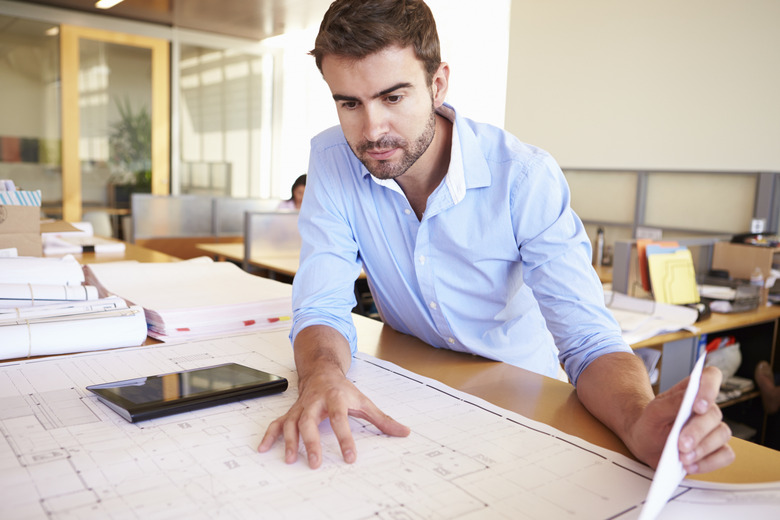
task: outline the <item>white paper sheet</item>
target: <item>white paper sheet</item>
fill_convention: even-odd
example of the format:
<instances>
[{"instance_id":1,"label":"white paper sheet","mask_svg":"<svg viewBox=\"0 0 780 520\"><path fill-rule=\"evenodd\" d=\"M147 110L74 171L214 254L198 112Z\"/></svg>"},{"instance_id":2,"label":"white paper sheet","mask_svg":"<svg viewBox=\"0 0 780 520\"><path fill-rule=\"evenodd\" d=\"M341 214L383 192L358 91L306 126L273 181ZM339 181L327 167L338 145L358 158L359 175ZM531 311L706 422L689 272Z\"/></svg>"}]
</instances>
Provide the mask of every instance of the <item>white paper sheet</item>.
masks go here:
<instances>
[{"instance_id":1,"label":"white paper sheet","mask_svg":"<svg viewBox=\"0 0 780 520\"><path fill-rule=\"evenodd\" d=\"M296 398L297 379L286 330L173 345L169 344L0 365L0 427L5 441L0 444L0 518L215 518L434 519L577 519L636 518L650 486L652 472L641 464L377 359L359 353L348 375L382 410L413 429L408 438L388 438L362 420L350 420L359 455L354 465L344 464L337 442L326 421L320 428L324 448L322 468L311 471L302 452L297 464L284 464L281 441L267 454L255 452L268 423L286 411ZM232 361L288 377L291 386L285 393L130 425L83 389L91 384L211 365ZM766 519L780 515L780 485L720 487L696 482L684 482L666 509L693 519L704 506L715 505L737 517L750 495L751 511Z\"/></svg>"},{"instance_id":2,"label":"white paper sheet","mask_svg":"<svg viewBox=\"0 0 780 520\"><path fill-rule=\"evenodd\" d=\"M632 297L611 291L605 291L605 302L608 308L620 325L623 339L629 344L634 344L663 333L685 330L696 331L695 323L699 313L694 309L682 306L666 304L645 299Z\"/></svg>"},{"instance_id":3,"label":"white paper sheet","mask_svg":"<svg viewBox=\"0 0 780 520\"><path fill-rule=\"evenodd\" d=\"M681 462L678 446L681 429L690 417L695 398L697 394L706 357L706 353L701 355L693 369L676 418L668 436L645 504L638 520L652 520L657 518L664 506L673 495L678 486L687 474Z\"/></svg>"}]
</instances>

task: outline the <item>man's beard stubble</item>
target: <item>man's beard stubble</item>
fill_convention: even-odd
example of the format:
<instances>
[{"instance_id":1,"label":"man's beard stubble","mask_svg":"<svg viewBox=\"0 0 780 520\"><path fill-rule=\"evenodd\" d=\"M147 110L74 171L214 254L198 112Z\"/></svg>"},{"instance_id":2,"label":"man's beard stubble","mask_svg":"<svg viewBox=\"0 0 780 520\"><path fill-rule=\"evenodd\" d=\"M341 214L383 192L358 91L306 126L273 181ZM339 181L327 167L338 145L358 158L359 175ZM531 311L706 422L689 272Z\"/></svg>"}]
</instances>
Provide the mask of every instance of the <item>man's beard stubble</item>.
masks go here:
<instances>
[{"instance_id":1,"label":"man's beard stubble","mask_svg":"<svg viewBox=\"0 0 780 520\"><path fill-rule=\"evenodd\" d=\"M355 147L351 145L352 151L374 177L381 179L395 179L407 171L425 152L432 142L435 134L436 116L432 105L430 116L426 125L421 134L412 143L400 138L384 137L375 142L364 141ZM395 163L383 160L377 161L367 156L366 152L373 149L387 149L390 148L398 148L403 152L400 161Z\"/></svg>"}]
</instances>

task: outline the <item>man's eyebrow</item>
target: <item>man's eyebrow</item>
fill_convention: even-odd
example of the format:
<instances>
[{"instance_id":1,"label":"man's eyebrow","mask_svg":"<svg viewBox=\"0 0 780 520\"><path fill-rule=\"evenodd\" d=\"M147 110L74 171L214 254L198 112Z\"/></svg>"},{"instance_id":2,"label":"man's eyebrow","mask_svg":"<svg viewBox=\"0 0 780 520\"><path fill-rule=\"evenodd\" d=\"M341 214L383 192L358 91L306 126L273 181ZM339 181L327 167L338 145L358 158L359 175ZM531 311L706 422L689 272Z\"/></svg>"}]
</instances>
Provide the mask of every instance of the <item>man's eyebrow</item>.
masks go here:
<instances>
[{"instance_id":1,"label":"man's eyebrow","mask_svg":"<svg viewBox=\"0 0 780 520\"><path fill-rule=\"evenodd\" d=\"M394 91L405 88L410 88L414 86L410 83L406 82L402 82L395 85L389 88L383 90L373 96L374 99L378 98L391 93Z\"/></svg>"},{"instance_id":2,"label":"man's eyebrow","mask_svg":"<svg viewBox=\"0 0 780 520\"><path fill-rule=\"evenodd\" d=\"M414 86L410 83L406 82L402 82L394 85L375 94L370 98L375 99L384 96L393 92L400 89L407 88L411 88ZM341 101L360 102L359 98L353 96L349 96L340 94L333 94L334 101Z\"/></svg>"}]
</instances>

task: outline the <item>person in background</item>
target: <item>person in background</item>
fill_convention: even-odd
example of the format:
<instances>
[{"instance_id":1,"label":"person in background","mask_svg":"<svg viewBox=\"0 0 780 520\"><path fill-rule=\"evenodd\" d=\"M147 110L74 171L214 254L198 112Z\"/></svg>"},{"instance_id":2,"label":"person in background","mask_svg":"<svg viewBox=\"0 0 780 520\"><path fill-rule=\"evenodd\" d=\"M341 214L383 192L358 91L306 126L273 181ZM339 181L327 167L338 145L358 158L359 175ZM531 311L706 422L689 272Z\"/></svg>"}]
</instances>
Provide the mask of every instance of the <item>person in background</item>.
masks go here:
<instances>
[{"instance_id":1,"label":"person in background","mask_svg":"<svg viewBox=\"0 0 780 520\"><path fill-rule=\"evenodd\" d=\"M282 210L300 210L301 205L305 191L307 174L303 174L296 179L292 185L291 190L291 198L283 201L279 205L277 209Z\"/></svg>"},{"instance_id":2,"label":"person in background","mask_svg":"<svg viewBox=\"0 0 780 520\"><path fill-rule=\"evenodd\" d=\"M384 413L346 377L358 343L351 312L355 304L354 283L363 267L382 320L394 329L415 336L436 347L471 353L506 362L556 378L562 364L584 407L616 433L638 459L655 468L676 417L688 380L655 397L644 365L622 338L617 322L604 305L603 289L591 264L591 246L582 223L570 207L570 194L560 167L547 152L522 142L500 128L468 120L445 102L450 72L449 65L441 60L436 26L428 6L422 0L335 0L325 15L312 54L333 97L340 123L312 139L307 195L298 223L302 239L300 268L294 278L292 342L299 381L299 396L288 412L270 424L258 450L265 453L282 436L286 463L296 462L302 439L310 468L318 468L323 461L319 425L327 418L347 464L356 461L357 451L348 416L367 420L388 436L408 436L411 430ZM722 375L716 367L705 367L691 416L679 435L680 460L688 473L703 473L731 464L735 454L728 444L731 433L715 403Z\"/></svg>"}]
</instances>

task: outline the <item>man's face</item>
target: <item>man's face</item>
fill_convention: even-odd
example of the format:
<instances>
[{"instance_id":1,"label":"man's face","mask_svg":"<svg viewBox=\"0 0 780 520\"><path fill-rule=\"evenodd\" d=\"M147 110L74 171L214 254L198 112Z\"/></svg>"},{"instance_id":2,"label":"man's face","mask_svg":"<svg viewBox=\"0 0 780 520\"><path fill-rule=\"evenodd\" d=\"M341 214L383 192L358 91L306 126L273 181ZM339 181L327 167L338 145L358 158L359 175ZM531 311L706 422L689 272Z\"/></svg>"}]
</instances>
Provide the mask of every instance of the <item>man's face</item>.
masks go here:
<instances>
[{"instance_id":1,"label":"man's face","mask_svg":"<svg viewBox=\"0 0 780 520\"><path fill-rule=\"evenodd\" d=\"M433 140L435 128L435 101L431 86L427 84L422 62L417 59L412 48L390 47L358 61L334 55L325 56L322 63L323 76L333 95L342 129L352 151L374 176L381 179L393 179L405 173L423 154Z\"/></svg>"}]
</instances>

